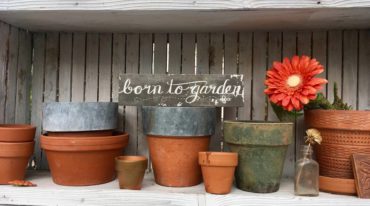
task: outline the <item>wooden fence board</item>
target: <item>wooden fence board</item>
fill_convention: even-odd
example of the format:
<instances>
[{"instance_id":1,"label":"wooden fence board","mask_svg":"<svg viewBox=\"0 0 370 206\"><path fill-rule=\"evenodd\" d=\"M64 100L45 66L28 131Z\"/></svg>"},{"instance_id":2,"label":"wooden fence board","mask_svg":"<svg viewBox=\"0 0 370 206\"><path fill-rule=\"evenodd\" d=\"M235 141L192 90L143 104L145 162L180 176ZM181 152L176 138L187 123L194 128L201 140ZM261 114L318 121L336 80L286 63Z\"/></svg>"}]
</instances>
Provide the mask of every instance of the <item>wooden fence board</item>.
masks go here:
<instances>
[{"instance_id":1,"label":"wooden fence board","mask_svg":"<svg viewBox=\"0 0 370 206\"><path fill-rule=\"evenodd\" d=\"M173 33L169 34L169 60L168 73L171 74L180 74L181 72L182 51L181 44L181 39L182 35L179 33Z\"/></svg>"},{"instance_id":2,"label":"wooden fence board","mask_svg":"<svg viewBox=\"0 0 370 206\"><path fill-rule=\"evenodd\" d=\"M253 79L252 86L253 90L252 99L252 120L265 120L266 116L266 96L264 95L264 91L265 87L264 83L266 75L267 63L267 32L258 32L254 33L253 42Z\"/></svg>"},{"instance_id":3,"label":"wooden fence board","mask_svg":"<svg viewBox=\"0 0 370 206\"><path fill-rule=\"evenodd\" d=\"M5 123L15 123L16 100L17 78L18 59L19 45L19 29L15 27L11 26L10 30L9 43L8 61L7 68L7 77L6 88L7 88L6 92L7 94L5 110Z\"/></svg>"},{"instance_id":4,"label":"wooden fence board","mask_svg":"<svg viewBox=\"0 0 370 206\"><path fill-rule=\"evenodd\" d=\"M0 123L3 123L5 119L5 115L6 95L6 75L7 71L8 51L8 44L10 28L7 24L0 22Z\"/></svg>"},{"instance_id":5,"label":"wooden fence board","mask_svg":"<svg viewBox=\"0 0 370 206\"><path fill-rule=\"evenodd\" d=\"M15 122L20 123L29 123L30 119L30 107L29 109L30 101L30 92L29 88L31 87L31 81L32 49L31 34L24 30L19 31L19 44L17 77L18 78L17 85L16 108L15 118Z\"/></svg>"},{"instance_id":6,"label":"wooden fence board","mask_svg":"<svg viewBox=\"0 0 370 206\"><path fill-rule=\"evenodd\" d=\"M224 36L224 74L237 74L238 67L237 66L238 40L238 33L225 33ZM237 108L235 107L232 107L228 108L224 108L224 119L227 120L235 120L237 117Z\"/></svg>"},{"instance_id":7,"label":"wooden fence board","mask_svg":"<svg viewBox=\"0 0 370 206\"><path fill-rule=\"evenodd\" d=\"M238 108L238 119L241 120L250 120L251 118L252 110L251 112L251 107L252 101L251 103L252 95L252 59L253 33L249 32L247 33L240 33L239 40L239 65L238 69L239 69L238 73L244 75L244 106Z\"/></svg>"},{"instance_id":8,"label":"wooden fence board","mask_svg":"<svg viewBox=\"0 0 370 206\"><path fill-rule=\"evenodd\" d=\"M320 64L324 66L324 72L319 75L319 77L327 79L327 69L328 71L327 64L327 32L325 31L314 31L312 35L312 58L316 58L320 63ZM324 85L323 89L320 91L326 96L327 94L327 85Z\"/></svg>"},{"instance_id":9,"label":"wooden fence board","mask_svg":"<svg viewBox=\"0 0 370 206\"><path fill-rule=\"evenodd\" d=\"M194 74L195 72L195 54L194 56L195 48L195 34L192 33L182 34L182 74Z\"/></svg>"},{"instance_id":10,"label":"wooden fence board","mask_svg":"<svg viewBox=\"0 0 370 206\"><path fill-rule=\"evenodd\" d=\"M84 33L74 33L73 36L73 50L72 71L72 102L83 102L84 100L84 90L85 84L84 86L85 76L85 64L86 52L85 54L86 48L86 34Z\"/></svg>"},{"instance_id":11,"label":"wooden fence board","mask_svg":"<svg viewBox=\"0 0 370 206\"><path fill-rule=\"evenodd\" d=\"M125 111L125 128L126 132L128 132L130 136L130 139L129 144L125 152L128 154L137 154L137 148L138 138L137 140L138 133L137 129L138 125L138 120L137 107L135 106L126 106ZM138 73L139 65L139 35L137 34L127 34L126 45L127 45L126 50L126 73Z\"/></svg>"},{"instance_id":12,"label":"wooden fence board","mask_svg":"<svg viewBox=\"0 0 370 206\"><path fill-rule=\"evenodd\" d=\"M210 74L222 74L223 72L223 34L221 33L211 33L210 36L209 58L209 64ZM217 107L216 112L216 118L217 116L215 133L211 138L210 145L209 147L211 151L218 151L223 150L223 144L222 119L221 115L222 113L222 109Z\"/></svg>"},{"instance_id":13,"label":"wooden fence board","mask_svg":"<svg viewBox=\"0 0 370 206\"><path fill-rule=\"evenodd\" d=\"M329 101L333 101L334 97L333 90L335 81L337 83L338 87L338 93L341 97L342 89L342 55L343 49L342 51L343 45L342 46L343 38L343 32L341 31L329 31L328 34L328 55L327 53L328 64L327 68L328 68L327 74L328 78L327 93L327 97Z\"/></svg>"},{"instance_id":14,"label":"wooden fence board","mask_svg":"<svg viewBox=\"0 0 370 206\"><path fill-rule=\"evenodd\" d=\"M113 37L113 51L112 56L113 54L112 61L112 101L114 102L118 102L118 91L119 85L118 87L119 78L118 80L119 75L125 73L125 60L126 54L125 56L126 49L125 51L126 45L126 35L124 34L114 34ZM117 129L121 131L125 130L124 129L124 106L119 106L118 111L118 125Z\"/></svg>"},{"instance_id":15,"label":"wooden fence board","mask_svg":"<svg viewBox=\"0 0 370 206\"><path fill-rule=\"evenodd\" d=\"M270 32L268 38L268 65L267 69L268 69L272 68L273 62L276 61L281 61L282 59L282 33L280 32ZM277 121L278 119L275 113L272 108L271 104L268 102L268 109L267 113L268 113L267 119L271 121Z\"/></svg>"},{"instance_id":16,"label":"wooden fence board","mask_svg":"<svg viewBox=\"0 0 370 206\"><path fill-rule=\"evenodd\" d=\"M343 36L343 74L342 85L343 83L342 90L342 97L343 101L347 103L353 107L353 109L357 109L357 88L358 84L357 80L358 74L358 32L355 30L350 30L348 31L344 31Z\"/></svg>"},{"instance_id":17,"label":"wooden fence board","mask_svg":"<svg viewBox=\"0 0 370 206\"><path fill-rule=\"evenodd\" d=\"M153 58L154 66L154 73L159 74L165 74L167 71L167 34L161 33L154 35L154 60Z\"/></svg>"},{"instance_id":18,"label":"wooden fence board","mask_svg":"<svg viewBox=\"0 0 370 206\"><path fill-rule=\"evenodd\" d=\"M86 75L85 79L86 83L85 88L85 101L88 102L94 102L98 101L98 83L99 61L99 34L93 33L88 33L86 39Z\"/></svg>"},{"instance_id":19,"label":"wooden fence board","mask_svg":"<svg viewBox=\"0 0 370 206\"><path fill-rule=\"evenodd\" d=\"M72 68L72 38L72 34L70 33L61 33L60 36L60 49L59 56L60 60L59 67L59 101L64 102L70 102L71 100L71 90Z\"/></svg>"},{"instance_id":20,"label":"wooden fence board","mask_svg":"<svg viewBox=\"0 0 370 206\"><path fill-rule=\"evenodd\" d=\"M370 110L370 83L369 79L370 75L370 30L362 30L364 31L360 31L359 38L359 59L358 92L358 109L361 110L367 109Z\"/></svg>"},{"instance_id":21,"label":"wooden fence board","mask_svg":"<svg viewBox=\"0 0 370 206\"><path fill-rule=\"evenodd\" d=\"M98 97L98 101L103 102L110 102L111 100L111 82L112 82L111 78L112 78L111 74L112 70L112 34L100 34L99 43L99 72Z\"/></svg>"},{"instance_id":22,"label":"wooden fence board","mask_svg":"<svg viewBox=\"0 0 370 206\"><path fill-rule=\"evenodd\" d=\"M153 34L141 34L140 37L140 69L139 67L140 74L152 74L153 52ZM166 73L167 57L167 35L163 34L155 34L154 67L154 72L159 73ZM138 128L138 154L146 156L149 160L149 153L147 140L143 130L142 117L142 108L138 106L138 124L137 122Z\"/></svg>"},{"instance_id":23,"label":"wooden fence board","mask_svg":"<svg viewBox=\"0 0 370 206\"><path fill-rule=\"evenodd\" d=\"M209 46L210 40L209 33L200 33L196 35L197 41L197 51L196 55L197 63L197 74L209 74L210 71L209 66Z\"/></svg>"},{"instance_id":24,"label":"wooden fence board","mask_svg":"<svg viewBox=\"0 0 370 206\"><path fill-rule=\"evenodd\" d=\"M36 161L36 165L38 169L47 169L46 158L45 154L41 151L40 144L40 139L39 137L41 133L42 129L42 108L43 102L44 80L44 74L45 58L46 36L44 33L35 33L33 36L34 55L33 60L33 73L39 75L32 75L32 98L31 119L31 123L37 128L35 136L35 147L34 160Z\"/></svg>"}]
</instances>

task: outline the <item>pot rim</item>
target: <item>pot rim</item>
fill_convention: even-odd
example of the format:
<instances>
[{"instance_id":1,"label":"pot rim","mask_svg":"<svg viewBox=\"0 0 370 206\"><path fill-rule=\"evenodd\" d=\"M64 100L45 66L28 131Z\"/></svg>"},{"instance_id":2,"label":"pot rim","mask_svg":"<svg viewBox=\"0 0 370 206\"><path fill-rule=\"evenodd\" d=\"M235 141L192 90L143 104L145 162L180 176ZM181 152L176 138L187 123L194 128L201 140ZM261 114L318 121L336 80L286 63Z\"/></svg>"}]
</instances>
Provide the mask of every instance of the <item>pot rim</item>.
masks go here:
<instances>
[{"instance_id":1,"label":"pot rim","mask_svg":"<svg viewBox=\"0 0 370 206\"><path fill-rule=\"evenodd\" d=\"M77 152L82 151L88 151L109 150L123 148L128 144L129 137L128 133L119 133L112 136L92 137L57 137L53 136L41 135L40 142L41 146L44 150L59 151L73 151Z\"/></svg>"},{"instance_id":2,"label":"pot rim","mask_svg":"<svg viewBox=\"0 0 370 206\"><path fill-rule=\"evenodd\" d=\"M224 120L224 123L233 124L238 123L242 123L257 124L257 125L260 124L291 124L291 125L295 123L291 122L281 121L264 121L260 120L262 121L254 120Z\"/></svg>"},{"instance_id":3,"label":"pot rim","mask_svg":"<svg viewBox=\"0 0 370 206\"><path fill-rule=\"evenodd\" d=\"M28 142L0 142L0 157L24 157L31 156L33 153L34 149L35 141L32 141Z\"/></svg>"},{"instance_id":4,"label":"pot rim","mask_svg":"<svg viewBox=\"0 0 370 206\"><path fill-rule=\"evenodd\" d=\"M202 166L211 166L230 167L236 167L238 164L238 153L234 152L217 152L207 151L203 151L198 153L198 163Z\"/></svg>"},{"instance_id":5,"label":"pot rim","mask_svg":"<svg viewBox=\"0 0 370 206\"><path fill-rule=\"evenodd\" d=\"M211 138L212 135L203 135L197 136L191 135L193 136L187 136L183 135L179 136L171 135L167 136L163 135L147 134L146 137L149 138L160 138L177 139L183 139L200 138Z\"/></svg>"},{"instance_id":6,"label":"pot rim","mask_svg":"<svg viewBox=\"0 0 370 206\"><path fill-rule=\"evenodd\" d=\"M183 106L179 107L175 106L141 106L144 108L181 108L190 109L188 108L200 109L200 108L204 109L205 108L214 109L217 107L203 106L193 106L195 107L189 106Z\"/></svg>"},{"instance_id":7,"label":"pot rim","mask_svg":"<svg viewBox=\"0 0 370 206\"><path fill-rule=\"evenodd\" d=\"M70 102L64 101L61 101L57 102L46 102L42 104L102 104L100 103L107 104L118 104L118 102L101 101L97 102L90 101L84 102Z\"/></svg>"},{"instance_id":8,"label":"pot rim","mask_svg":"<svg viewBox=\"0 0 370 206\"><path fill-rule=\"evenodd\" d=\"M148 158L144 156L139 156L129 155L125 156L127 155L123 155L121 156L115 157L116 162L119 163L132 163L146 161L148 160Z\"/></svg>"},{"instance_id":9,"label":"pot rim","mask_svg":"<svg viewBox=\"0 0 370 206\"><path fill-rule=\"evenodd\" d=\"M27 130L36 129L36 126L35 126L28 124L0 124L0 130Z\"/></svg>"},{"instance_id":10,"label":"pot rim","mask_svg":"<svg viewBox=\"0 0 370 206\"><path fill-rule=\"evenodd\" d=\"M322 112L334 112L349 113L369 113L370 111L370 110L343 110L327 109L328 110L322 109L310 109L308 110L304 110L304 112L315 112L313 111Z\"/></svg>"}]
</instances>

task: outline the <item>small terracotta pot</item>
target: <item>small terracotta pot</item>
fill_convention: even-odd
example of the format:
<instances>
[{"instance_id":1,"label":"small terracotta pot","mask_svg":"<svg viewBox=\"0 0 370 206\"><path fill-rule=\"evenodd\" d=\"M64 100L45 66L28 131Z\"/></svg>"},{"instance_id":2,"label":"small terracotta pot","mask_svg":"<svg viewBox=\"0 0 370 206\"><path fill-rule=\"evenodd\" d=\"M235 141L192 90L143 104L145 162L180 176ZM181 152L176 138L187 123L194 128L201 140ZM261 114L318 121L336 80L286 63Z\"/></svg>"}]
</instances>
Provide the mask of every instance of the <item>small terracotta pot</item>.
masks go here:
<instances>
[{"instance_id":1,"label":"small terracotta pot","mask_svg":"<svg viewBox=\"0 0 370 206\"><path fill-rule=\"evenodd\" d=\"M36 129L37 128L31 125L21 124L0 124L0 142L32 142L34 138Z\"/></svg>"},{"instance_id":2,"label":"small terracotta pot","mask_svg":"<svg viewBox=\"0 0 370 206\"><path fill-rule=\"evenodd\" d=\"M71 186L93 185L105 183L113 180L115 177L114 158L118 156L122 153L123 149L128 143L128 134L121 133L111 136L95 137L60 137L41 135L41 147L45 150L53 180L57 184Z\"/></svg>"},{"instance_id":3,"label":"small terracotta pot","mask_svg":"<svg viewBox=\"0 0 370 206\"><path fill-rule=\"evenodd\" d=\"M210 142L210 136L182 137L177 136L173 137L169 136L158 136L148 135L148 141L150 154L152 161L155 179L156 183L160 185L174 187L185 187L200 184L202 180L201 170L198 161L198 152L208 150L209 140Z\"/></svg>"},{"instance_id":4,"label":"small terracotta pot","mask_svg":"<svg viewBox=\"0 0 370 206\"><path fill-rule=\"evenodd\" d=\"M0 142L0 184L8 184L9 181L16 180L23 180L24 178L26 169L29 159L33 153L34 147L34 142L11 143Z\"/></svg>"},{"instance_id":5,"label":"small terracotta pot","mask_svg":"<svg viewBox=\"0 0 370 206\"><path fill-rule=\"evenodd\" d=\"M208 193L217 194L226 194L230 193L232 184L234 177L235 168L238 164L238 154L229 152L199 152L199 163L201 166L205 188Z\"/></svg>"},{"instance_id":6,"label":"small terracotta pot","mask_svg":"<svg viewBox=\"0 0 370 206\"><path fill-rule=\"evenodd\" d=\"M115 158L117 175L118 175L120 189L125 189L140 190L142 185L142 183L148 163L148 159L146 157L142 156L120 156Z\"/></svg>"},{"instance_id":7,"label":"small terracotta pot","mask_svg":"<svg viewBox=\"0 0 370 206\"><path fill-rule=\"evenodd\" d=\"M48 136L61 137L98 137L107 136L111 136L113 135L113 131L111 130L108 130L104 131L95 131L77 132L47 132Z\"/></svg>"}]
</instances>

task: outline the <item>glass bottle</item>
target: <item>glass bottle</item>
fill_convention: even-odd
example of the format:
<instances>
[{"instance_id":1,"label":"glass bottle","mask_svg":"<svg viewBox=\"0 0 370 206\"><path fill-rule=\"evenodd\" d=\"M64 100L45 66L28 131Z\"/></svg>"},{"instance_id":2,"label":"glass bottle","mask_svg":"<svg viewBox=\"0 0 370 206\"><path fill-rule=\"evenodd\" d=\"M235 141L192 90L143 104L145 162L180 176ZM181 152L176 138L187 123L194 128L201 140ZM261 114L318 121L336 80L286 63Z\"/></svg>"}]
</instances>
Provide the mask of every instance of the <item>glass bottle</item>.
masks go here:
<instances>
[{"instance_id":1,"label":"glass bottle","mask_svg":"<svg viewBox=\"0 0 370 206\"><path fill-rule=\"evenodd\" d=\"M319 194L319 167L318 163L314 160L312 158L312 152L313 154L312 147L309 145L304 145L301 149L301 158L296 162L295 169L295 195L306 196L318 196Z\"/></svg>"}]
</instances>

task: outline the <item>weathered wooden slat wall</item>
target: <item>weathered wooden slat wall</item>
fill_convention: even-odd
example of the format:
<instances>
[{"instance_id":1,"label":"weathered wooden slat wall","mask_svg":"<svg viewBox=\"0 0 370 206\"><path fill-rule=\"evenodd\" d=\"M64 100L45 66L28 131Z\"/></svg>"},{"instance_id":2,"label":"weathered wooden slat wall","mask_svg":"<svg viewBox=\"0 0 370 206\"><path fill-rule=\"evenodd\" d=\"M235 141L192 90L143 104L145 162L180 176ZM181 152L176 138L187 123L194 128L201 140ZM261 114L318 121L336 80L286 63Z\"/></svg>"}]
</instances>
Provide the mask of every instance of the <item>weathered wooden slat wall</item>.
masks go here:
<instances>
[{"instance_id":1,"label":"weathered wooden slat wall","mask_svg":"<svg viewBox=\"0 0 370 206\"><path fill-rule=\"evenodd\" d=\"M316 57L327 69L322 76L328 78L330 83L323 91L329 98L333 98L333 81L337 82L342 96L357 109L370 109L370 85L368 80L370 76L370 30L279 32L207 33L173 33L117 34L79 33L30 33L5 24L0 24L0 122L17 123L30 122L38 127L37 133L35 159L38 169L47 169L46 157L40 150L38 139L41 129L41 117L42 103L49 101L118 101L118 74L123 73L138 73L142 74L159 73L207 74L236 73L245 74L245 106L237 109L219 109L218 129L212 139L210 149L220 151L222 136L222 119L257 120L277 120L263 93L266 68L271 67L273 61L297 54L304 54ZM140 108L120 106L119 129L124 129L130 133L130 143L126 150L126 154L137 154L148 155L147 144L142 129ZM286 165L284 172L285 176L293 176L294 162L299 152L299 147L302 142L304 126L301 119L297 119L296 138L293 144L289 147Z\"/></svg>"}]
</instances>

